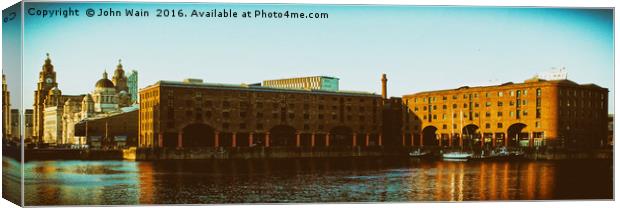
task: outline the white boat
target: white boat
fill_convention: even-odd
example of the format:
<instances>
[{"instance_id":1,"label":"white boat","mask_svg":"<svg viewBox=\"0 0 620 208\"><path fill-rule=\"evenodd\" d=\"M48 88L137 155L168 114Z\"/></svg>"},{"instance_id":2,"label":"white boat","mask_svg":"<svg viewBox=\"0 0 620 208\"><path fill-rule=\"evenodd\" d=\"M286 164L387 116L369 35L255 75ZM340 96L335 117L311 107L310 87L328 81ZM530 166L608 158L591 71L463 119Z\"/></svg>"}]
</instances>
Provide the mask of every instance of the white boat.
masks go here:
<instances>
[{"instance_id":1,"label":"white boat","mask_svg":"<svg viewBox=\"0 0 620 208\"><path fill-rule=\"evenodd\" d=\"M468 159L472 157L473 155L473 153L467 152L448 152L450 153L445 153L442 155L444 159Z\"/></svg>"},{"instance_id":2,"label":"white boat","mask_svg":"<svg viewBox=\"0 0 620 208\"><path fill-rule=\"evenodd\" d=\"M409 156L414 157L421 157L430 156L430 151L423 151L419 149L412 151L409 153Z\"/></svg>"}]
</instances>

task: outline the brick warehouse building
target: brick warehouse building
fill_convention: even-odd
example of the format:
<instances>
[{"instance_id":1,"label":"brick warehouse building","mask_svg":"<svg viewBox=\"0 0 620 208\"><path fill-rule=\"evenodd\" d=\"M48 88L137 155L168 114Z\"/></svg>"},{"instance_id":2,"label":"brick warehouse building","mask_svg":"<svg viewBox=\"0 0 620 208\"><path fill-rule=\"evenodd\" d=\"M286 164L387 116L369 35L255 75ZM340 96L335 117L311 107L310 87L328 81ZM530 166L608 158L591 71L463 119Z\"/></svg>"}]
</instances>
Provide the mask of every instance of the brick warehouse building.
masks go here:
<instances>
[{"instance_id":1,"label":"brick warehouse building","mask_svg":"<svg viewBox=\"0 0 620 208\"><path fill-rule=\"evenodd\" d=\"M403 143L408 145L471 146L492 147L503 145L512 146L529 146L550 145L568 147L598 147L606 144L608 103L608 89L592 84L581 85L568 80L545 80L534 78L521 83L507 83L495 86L473 87L461 87L457 89L423 92L403 96L403 102L412 116L404 121L414 124L406 127L403 135Z\"/></svg>"},{"instance_id":2,"label":"brick warehouse building","mask_svg":"<svg viewBox=\"0 0 620 208\"><path fill-rule=\"evenodd\" d=\"M140 129L138 146L142 148L163 147L183 148L188 147L250 147L254 146L275 147L342 147L365 146L399 145L399 142L388 141L383 135L383 125L384 97L370 93L305 89L287 89L250 85L235 85L203 83L202 80L189 79L182 82L160 81L140 91Z\"/></svg>"}]
</instances>

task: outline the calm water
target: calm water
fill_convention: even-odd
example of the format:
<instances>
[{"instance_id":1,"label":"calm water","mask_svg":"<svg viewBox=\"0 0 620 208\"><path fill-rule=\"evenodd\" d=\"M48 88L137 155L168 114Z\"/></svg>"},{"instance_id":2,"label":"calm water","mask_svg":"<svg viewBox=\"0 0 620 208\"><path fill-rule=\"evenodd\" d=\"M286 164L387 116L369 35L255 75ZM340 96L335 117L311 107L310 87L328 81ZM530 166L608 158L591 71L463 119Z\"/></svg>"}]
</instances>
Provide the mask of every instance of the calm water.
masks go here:
<instances>
[{"instance_id":1,"label":"calm water","mask_svg":"<svg viewBox=\"0 0 620 208\"><path fill-rule=\"evenodd\" d=\"M494 200L596 199L611 199L613 192L613 165L611 160L494 162L462 162L422 161L411 159L275 159L269 160L201 161L136 162L132 161L33 161L25 163L25 198L27 205L64 204L107 204L218 203L286 202L384 202L429 201ZM6 157L3 161L4 168L10 168L11 164Z\"/></svg>"}]
</instances>

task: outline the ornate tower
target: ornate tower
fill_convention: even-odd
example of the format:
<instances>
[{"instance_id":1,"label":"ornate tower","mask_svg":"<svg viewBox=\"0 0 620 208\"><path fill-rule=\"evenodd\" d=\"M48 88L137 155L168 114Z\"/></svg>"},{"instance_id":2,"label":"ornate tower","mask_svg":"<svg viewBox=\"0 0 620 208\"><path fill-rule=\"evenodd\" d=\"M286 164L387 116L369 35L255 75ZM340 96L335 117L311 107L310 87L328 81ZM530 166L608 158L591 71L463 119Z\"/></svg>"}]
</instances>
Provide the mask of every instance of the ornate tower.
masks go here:
<instances>
[{"instance_id":1,"label":"ornate tower","mask_svg":"<svg viewBox=\"0 0 620 208\"><path fill-rule=\"evenodd\" d=\"M57 87L56 76L56 72L54 71L54 67L51 63L50 57L48 53L41 70L39 74L39 79L37 85L37 89L34 94L34 102L33 106L34 110L33 121L33 139L38 142L42 142L44 123L44 115L43 115L45 104L45 100L48 95L50 90Z\"/></svg>"},{"instance_id":2,"label":"ornate tower","mask_svg":"<svg viewBox=\"0 0 620 208\"><path fill-rule=\"evenodd\" d=\"M382 97L383 99L387 99L387 80L388 82L386 75L387 74L382 74L382 80L381 78L382 84Z\"/></svg>"},{"instance_id":3,"label":"ornate tower","mask_svg":"<svg viewBox=\"0 0 620 208\"><path fill-rule=\"evenodd\" d=\"M121 63L121 61L119 58L119 62L112 78L112 81L115 86L117 93L119 93L122 91L128 92L129 91L127 83L127 78L123 69L123 67Z\"/></svg>"}]
</instances>

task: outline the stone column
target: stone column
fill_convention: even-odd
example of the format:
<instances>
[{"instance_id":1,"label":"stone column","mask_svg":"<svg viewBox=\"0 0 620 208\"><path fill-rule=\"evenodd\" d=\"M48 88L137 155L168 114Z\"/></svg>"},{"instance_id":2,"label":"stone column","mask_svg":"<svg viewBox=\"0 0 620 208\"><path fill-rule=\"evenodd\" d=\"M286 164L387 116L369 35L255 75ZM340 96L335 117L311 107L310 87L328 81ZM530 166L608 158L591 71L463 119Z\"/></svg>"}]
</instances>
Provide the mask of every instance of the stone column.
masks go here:
<instances>
[{"instance_id":1,"label":"stone column","mask_svg":"<svg viewBox=\"0 0 620 208\"><path fill-rule=\"evenodd\" d=\"M220 133L219 131L215 131L214 141L214 145L215 147L219 147L219 139Z\"/></svg>"},{"instance_id":2,"label":"stone column","mask_svg":"<svg viewBox=\"0 0 620 208\"><path fill-rule=\"evenodd\" d=\"M270 145L270 132L266 132L265 135L265 147L269 147Z\"/></svg>"},{"instance_id":3,"label":"stone column","mask_svg":"<svg viewBox=\"0 0 620 208\"><path fill-rule=\"evenodd\" d=\"M406 136L406 134L404 131L402 134L402 146L406 146L406 140L405 142L406 138L405 140Z\"/></svg>"},{"instance_id":4,"label":"stone column","mask_svg":"<svg viewBox=\"0 0 620 208\"><path fill-rule=\"evenodd\" d=\"M177 141L177 146L178 148L182 148L183 147L182 143L183 139L183 134L181 130L178 134Z\"/></svg>"},{"instance_id":5,"label":"stone column","mask_svg":"<svg viewBox=\"0 0 620 208\"><path fill-rule=\"evenodd\" d=\"M316 135L314 131L311 136L311 147L314 147L315 145L315 141Z\"/></svg>"},{"instance_id":6,"label":"stone column","mask_svg":"<svg viewBox=\"0 0 620 208\"><path fill-rule=\"evenodd\" d=\"M352 145L354 148L357 144L357 133L353 133L352 138Z\"/></svg>"},{"instance_id":7,"label":"stone column","mask_svg":"<svg viewBox=\"0 0 620 208\"><path fill-rule=\"evenodd\" d=\"M448 141L449 142L448 146L451 147L453 142L452 143L453 139L453 134L449 134Z\"/></svg>"},{"instance_id":8,"label":"stone column","mask_svg":"<svg viewBox=\"0 0 620 208\"><path fill-rule=\"evenodd\" d=\"M325 139L325 146L328 147L330 146L330 133L327 133Z\"/></svg>"},{"instance_id":9,"label":"stone column","mask_svg":"<svg viewBox=\"0 0 620 208\"><path fill-rule=\"evenodd\" d=\"M438 138L439 142L438 143L440 147L442 146L442 142L443 138L442 138L441 134L435 134L435 139L437 140Z\"/></svg>"},{"instance_id":10,"label":"stone column","mask_svg":"<svg viewBox=\"0 0 620 208\"><path fill-rule=\"evenodd\" d=\"M232 147L236 147L237 146L236 143L237 143L236 132L232 132Z\"/></svg>"},{"instance_id":11,"label":"stone column","mask_svg":"<svg viewBox=\"0 0 620 208\"><path fill-rule=\"evenodd\" d=\"M533 147L534 143L533 136L534 138L534 132L530 132L532 133L529 133L528 144L529 147Z\"/></svg>"},{"instance_id":12,"label":"stone column","mask_svg":"<svg viewBox=\"0 0 620 208\"><path fill-rule=\"evenodd\" d=\"M463 147L463 135L461 134L459 134L459 146L462 147Z\"/></svg>"},{"instance_id":13,"label":"stone column","mask_svg":"<svg viewBox=\"0 0 620 208\"><path fill-rule=\"evenodd\" d=\"M496 133L493 133L492 136L492 147L494 148L496 146L496 142L497 138Z\"/></svg>"},{"instance_id":14,"label":"stone column","mask_svg":"<svg viewBox=\"0 0 620 208\"><path fill-rule=\"evenodd\" d=\"M370 134L368 133L366 133L365 144L366 148L367 147L369 146Z\"/></svg>"},{"instance_id":15,"label":"stone column","mask_svg":"<svg viewBox=\"0 0 620 208\"><path fill-rule=\"evenodd\" d=\"M381 146L382 146L382 133L380 133L379 136L378 141L378 145Z\"/></svg>"},{"instance_id":16,"label":"stone column","mask_svg":"<svg viewBox=\"0 0 620 208\"><path fill-rule=\"evenodd\" d=\"M248 136L248 145L251 146L252 146L253 142L253 136L254 136L253 132L250 132Z\"/></svg>"},{"instance_id":17,"label":"stone column","mask_svg":"<svg viewBox=\"0 0 620 208\"><path fill-rule=\"evenodd\" d=\"M484 133L479 134L481 135L481 145L480 143L481 148L484 147L485 141Z\"/></svg>"},{"instance_id":18,"label":"stone column","mask_svg":"<svg viewBox=\"0 0 620 208\"><path fill-rule=\"evenodd\" d=\"M300 132L296 132L296 147L300 147L301 143L300 145L301 140L300 136L301 136Z\"/></svg>"},{"instance_id":19,"label":"stone column","mask_svg":"<svg viewBox=\"0 0 620 208\"><path fill-rule=\"evenodd\" d=\"M510 146L509 145L509 142L508 133L507 131L504 135L504 142L506 147Z\"/></svg>"},{"instance_id":20,"label":"stone column","mask_svg":"<svg viewBox=\"0 0 620 208\"><path fill-rule=\"evenodd\" d=\"M412 148L415 144L414 139L415 141L414 136L415 135L412 131L410 141Z\"/></svg>"}]
</instances>

